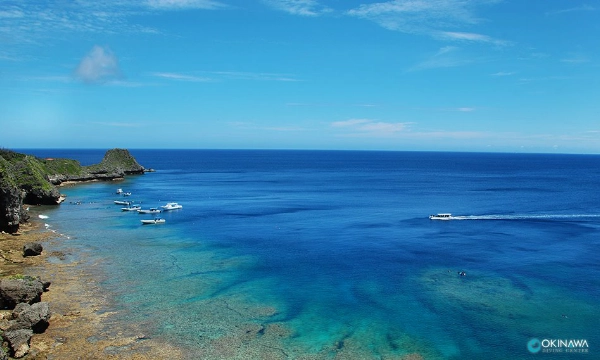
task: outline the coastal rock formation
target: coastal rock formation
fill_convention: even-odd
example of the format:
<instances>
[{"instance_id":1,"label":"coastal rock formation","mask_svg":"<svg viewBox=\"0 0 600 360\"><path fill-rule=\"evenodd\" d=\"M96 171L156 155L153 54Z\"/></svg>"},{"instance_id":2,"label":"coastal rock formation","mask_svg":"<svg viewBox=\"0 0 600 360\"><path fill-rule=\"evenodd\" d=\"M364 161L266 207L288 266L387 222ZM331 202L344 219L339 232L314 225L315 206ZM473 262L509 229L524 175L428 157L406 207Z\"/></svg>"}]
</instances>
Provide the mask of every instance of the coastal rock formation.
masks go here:
<instances>
[{"instance_id":1,"label":"coastal rock formation","mask_svg":"<svg viewBox=\"0 0 600 360\"><path fill-rule=\"evenodd\" d=\"M18 303L25 303L32 304L41 301L41 295L45 289L45 284L40 279L29 276L18 276L16 277L12 277L0 279L0 308L5 309L13 309Z\"/></svg>"},{"instance_id":2,"label":"coastal rock formation","mask_svg":"<svg viewBox=\"0 0 600 360\"><path fill-rule=\"evenodd\" d=\"M19 188L11 184L10 184L1 168L0 169L0 230L12 233L17 231L20 224L24 222L28 219L28 215L22 211L23 196Z\"/></svg>"},{"instance_id":3,"label":"coastal rock formation","mask_svg":"<svg viewBox=\"0 0 600 360\"><path fill-rule=\"evenodd\" d=\"M74 182L122 179L125 175L136 174L143 174L145 170L126 149L116 149L108 150L103 159L99 164L82 167L78 161L67 159L42 159L29 155L17 153L9 150L0 149L0 231L5 231L11 233L18 231L19 225L27 221L29 217L23 207L23 203L37 205L51 205L58 204L64 200L56 186L68 181Z\"/></svg>"},{"instance_id":4,"label":"coastal rock formation","mask_svg":"<svg viewBox=\"0 0 600 360\"><path fill-rule=\"evenodd\" d=\"M43 251L43 247L41 244L34 242L30 243L26 243L23 247L23 255L24 257L31 256L36 256L41 255L42 251Z\"/></svg>"},{"instance_id":5,"label":"coastal rock formation","mask_svg":"<svg viewBox=\"0 0 600 360\"><path fill-rule=\"evenodd\" d=\"M18 330L8 330L4 332L3 337L9 344L12 350L12 356L15 358L20 358L24 356L29 352L30 346L30 340L34 332L30 329L20 329Z\"/></svg>"},{"instance_id":6,"label":"coastal rock formation","mask_svg":"<svg viewBox=\"0 0 600 360\"><path fill-rule=\"evenodd\" d=\"M50 312L48 303L44 302L39 302L32 305L25 303L18 304L13 311L12 314L14 320L9 321L9 330L30 329L35 333L43 333L47 328L49 324Z\"/></svg>"},{"instance_id":7,"label":"coastal rock formation","mask_svg":"<svg viewBox=\"0 0 600 360\"><path fill-rule=\"evenodd\" d=\"M112 149L107 151L102 161L98 164L80 167L77 171L73 171L73 164L70 164L71 170L70 172L59 171L48 175L48 180L55 185L59 185L66 181L72 181L77 182L86 181L109 180L121 179L126 175L139 174L143 174L145 170L126 149ZM74 161L75 160L55 159L46 159L45 161L49 163L56 162ZM63 169L65 165L58 167L58 170Z\"/></svg>"},{"instance_id":8,"label":"coastal rock formation","mask_svg":"<svg viewBox=\"0 0 600 360\"><path fill-rule=\"evenodd\" d=\"M8 344L10 348L10 355L15 358L19 358L24 356L30 351L30 342L31 338L34 333L43 333L48 327L51 314L49 304L45 302L41 302L41 293L46 290L49 284L42 281L38 278L27 276L17 276L15 277L4 278L0 280L0 305L4 308L14 308L9 316L3 315L0 321L0 334L4 342ZM6 351L0 351L0 360L6 358Z\"/></svg>"}]
</instances>

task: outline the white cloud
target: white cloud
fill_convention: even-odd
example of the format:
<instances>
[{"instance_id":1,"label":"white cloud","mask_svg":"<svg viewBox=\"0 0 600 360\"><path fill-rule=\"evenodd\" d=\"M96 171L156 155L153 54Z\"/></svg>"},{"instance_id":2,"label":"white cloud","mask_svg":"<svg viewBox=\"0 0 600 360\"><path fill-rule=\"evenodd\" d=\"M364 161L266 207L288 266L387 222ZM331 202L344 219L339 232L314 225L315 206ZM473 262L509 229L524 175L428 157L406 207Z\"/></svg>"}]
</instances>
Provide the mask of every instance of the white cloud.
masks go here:
<instances>
[{"instance_id":1,"label":"white cloud","mask_svg":"<svg viewBox=\"0 0 600 360\"><path fill-rule=\"evenodd\" d=\"M475 60L464 56L458 47L452 46L446 46L439 49L438 52L427 59L410 68L409 71L416 71L430 69L454 67L461 66L469 64L475 61Z\"/></svg>"},{"instance_id":2,"label":"white cloud","mask_svg":"<svg viewBox=\"0 0 600 360\"><path fill-rule=\"evenodd\" d=\"M333 127L349 127L361 124L369 123L373 120L363 119L351 119L349 120L334 122L330 125Z\"/></svg>"},{"instance_id":3,"label":"white cloud","mask_svg":"<svg viewBox=\"0 0 600 360\"><path fill-rule=\"evenodd\" d=\"M268 127L264 128L264 130L280 132L295 132L306 131L306 129L302 127L294 126L291 126L287 127Z\"/></svg>"},{"instance_id":4,"label":"white cloud","mask_svg":"<svg viewBox=\"0 0 600 360\"><path fill-rule=\"evenodd\" d=\"M333 11L329 8L319 4L317 0L263 0L263 2L270 6L274 8L294 15L309 16L318 16Z\"/></svg>"},{"instance_id":5,"label":"white cloud","mask_svg":"<svg viewBox=\"0 0 600 360\"><path fill-rule=\"evenodd\" d=\"M516 74L513 72L504 72L500 71L502 72L496 72L498 73L491 74L491 76L495 76L499 77L506 76L510 76Z\"/></svg>"},{"instance_id":6,"label":"white cloud","mask_svg":"<svg viewBox=\"0 0 600 360\"><path fill-rule=\"evenodd\" d=\"M414 138L425 138L430 139L434 138L455 139L468 139L487 138L492 137L492 133L473 131L454 131L441 130L437 131L432 131L418 132L410 133L410 136Z\"/></svg>"},{"instance_id":7,"label":"white cloud","mask_svg":"<svg viewBox=\"0 0 600 360\"><path fill-rule=\"evenodd\" d=\"M225 71L214 71L209 73L220 77L235 80L277 81L290 82L299 81L301 80L296 79L291 75L287 74L271 73L249 72Z\"/></svg>"},{"instance_id":8,"label":"white cloud","mask_svg":"<svg viewBox=\"0 0 600 360\"><path fill-rule=\"evenodd\" d=\"M580 54L572 54L568 57L560 60L562 62L574 64L578 64L590 62L590 60L587 56Z\"/></svg>"},{"instance_id":9,"label":"white cloud","mask_svg":"<svg viewBox=\"0 0 600 360\"><path fill-rule=\"evenodd\" d=\"M492 37L486 35L474 33L460 32L454 32L445 31L438 33L440 38L451 40L476 42L491 43L497 45L508 45L509 42L492 38Z\"/></svg>"},{"instance_id":10,"label":"white cloud","mask_svg":"<svg viewBox=\"0 0 600 360\"><path fill-rule=\"evenodd\" d=\"M388 122L380 122L369 119L350 119L348 120L335 122L331 123L331 127L344 129L351 132L355 135L361 134L368 135L388 135L400 132L406 131L408 127L411 123L404 123L398 122L394 123Z\"/></svg>"},{"instance_id":11,"label":"white cloud","mask_svg":"<svg viewBox=\"0 0 600 360\"><path fill-rule=\"evenodd\" d=\"M206 9L211 10L223 8L228 6L220 2L211 0L148 0L147 4L152 8L168 10L189 9Z\"/></svg>"},{"instance_id":12,"label":"white cloud","mask_svg":"<svg viewBox=\"0 0 600 360\"><path fill-rule=\"evenodd\" d=\"M80 80L87 83L103 83L109 81L116 80L121 77L121 72L119 68L117 59L110 49L96 45L92 49L80 62L75 71L76 77Z\"/></svg>"},{"instance_id":13,"label":"white cloud","mask_svg":"<svg viewBox=\"0 0 600 360\"><path fill-rule=\"evenodd\" d=\"M376 107L381 106L377 104L363 103L336 103L332 102L316 103L306 103L294 102L286 103L286 106L294 106L317 107L368 107L366 108Z\"/></svg>"},{"instance_id":14,"label":"white cloud","mask_svg":"<svg viewBox=\"0 0 600 360\"><path fill-rule=\"evenodd\" d=\"M451 32L442 30L449 28L456 28L461 26L478 24L482 21L476 14L476 9L481 6L500 2L502 0L391 0L391 1L369 4L364 4L347 12L348 15L366 19L377 23L381 26L388 29L408 33L426 34L435 37L441 37L451 40L464 40L497 43L503 42L484 35L471 33Z\"/></svg>"},{"instance_id":15,"label":"white cloud","mask_svg":"<svg viewBox=\"0 0 600 360\"><path fill-rule=\"evenodd\" d=\"M22 18L26 15L20 9L15 7L15 8L10 9L6 9L0 10L0 19L18 18Z\"/></svg>"},{"instance_id":16,"label":"white cloud","mask_svg":"<svg viewBox=\"0 0 600 360\"><path fill-rule=\"evenodd\" d=\"M166 79L182 81L193 82L202 82L211 81L211 79L190 75L181 74L175 73L161 72L157 72L159 73L152 73L153 76Z\"/></svg>"},{"instance_id":17,"label":"white cloud","mask_svg":"<svg viewBox=\"0 0 600 360\"><path fill-rule=\"evenodd\" d=\"M275 81L288 82L301 81L288 74L269 73L251 72L223 71L197 71L194 73L199 73L206 76L200 76L187 74L167 72L155 72L148 74L159 78L178 81L197 82L222 81L227 80L239 80L262 81Z\"/></svg>"},{"instance_id":18,"label":"white cloud","mask_svg":"<svg viewBox=\"0 0 600 360\"><path fill-rule=\"evenodd\" d=\"M16 44L20 45L46 43L50 39L65 39L64 34L81 33L123 34L138 33L149 34L160 33L160 29L153 28L135 21L134 18L154 14L158 11L165 11L189 9L215 10L229 7L220 1L212 0L125 0L113 1L79 0L77 1L15 1L10 5L0 5L0 43Z\"/></svg>"},{"instance_id":19,"label":"white cloud","mask_svg":"<svg viewBox=\"0 0 600 360\"><path fill-rule=\"evenodd\" d=\"M111 122L92 122L92 124L94 124L109 127L124 127L128 128L135 127L140 127L140 124L138 123L131 123Z\"/></svg>"},{"instance_id":20,"label":"white cloud","mask_svg":"<svg viewBox=\"0 0 600 360\"><path fill-rule=\"evenodd\" d=\"M559 10L548 12L547 11L546 15L558 15L568 13L586 11L595 11L596 9L595 7L585 4L584 5L576 6L576 7Z\"/></svg>"}]
</instances>

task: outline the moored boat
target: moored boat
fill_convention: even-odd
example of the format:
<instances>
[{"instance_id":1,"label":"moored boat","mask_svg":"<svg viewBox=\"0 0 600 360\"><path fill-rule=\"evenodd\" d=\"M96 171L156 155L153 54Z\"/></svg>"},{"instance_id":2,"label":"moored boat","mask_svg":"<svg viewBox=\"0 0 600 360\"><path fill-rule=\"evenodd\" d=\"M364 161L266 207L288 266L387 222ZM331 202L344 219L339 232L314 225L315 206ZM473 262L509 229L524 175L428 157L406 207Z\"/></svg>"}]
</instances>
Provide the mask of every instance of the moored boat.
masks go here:
<instances>
[{"instance_id":1,"label":"moored boat","mask_svg":"<svg viewBox=\"0 0 600 360\"><path fill-rule=\"evenodd\" d=\"M149 214L160 213L161 211L160 209L156 208L152 208L148 209L141 209L136 211L140 214Z\"/></svg>"},{"instance_id":2,"label":"moored boat","mask_svg":"<svg viewBox=\"0 0 600 360\"><path fill-rule=\"evenodd\" d=\"M114 203L118 205L127 205L127 206L131 204L131 202L127 201L115 200Z\"/></svg>"},{"instance_id":3,"label":"moored boat","mask_svg":"<svg viewBox=\"0 0 600 360\"><path fill-rule=\"evenodd\" d=\"M153 219L149 219L141 220L141 222L143 225L152 224L160 224L165 223L165 219L160 218L157 218Z\"/></svg>"},{"instance_id":4,"label":"moored boat","mask_svg":"<svg viewBox=\"0 0 600 360\"><path fill-rule=\"evenodd\" d=\"M141 209L141 206L130 206L126 207L120 209L123 211L136 211Z\"/></svg>"},{"instance_id":5,"label":"moored boat","mask_svg":"<svg viewBox=\"0 0 600 360\"><path fill-rule=\"evenodd\" d=\"M172 210L179 209L183 208L181 207L183 206L175 202L170 202L163 206L160 207L164 210L162 211L167 211Z\"/></svg>"}]
</instances>

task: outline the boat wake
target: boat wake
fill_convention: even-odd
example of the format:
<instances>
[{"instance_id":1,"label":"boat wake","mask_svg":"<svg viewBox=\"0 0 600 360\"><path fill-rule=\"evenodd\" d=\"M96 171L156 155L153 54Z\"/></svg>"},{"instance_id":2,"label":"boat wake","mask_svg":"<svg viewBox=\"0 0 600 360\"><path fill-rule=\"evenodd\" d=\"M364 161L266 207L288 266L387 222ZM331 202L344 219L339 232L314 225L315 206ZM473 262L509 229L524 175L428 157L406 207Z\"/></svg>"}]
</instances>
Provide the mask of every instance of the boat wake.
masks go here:
<instances>
[{"instance_id":1,"label":"boat wake","mask_svg":"<svg viewBox=\"0 0 600 360\"><path fill-rule=\"evenodd\" d=\"M589 219L600 219L600 214L524 214L522 215L516 214L514 215L478 215L456 216L451 217L452 220L566 220Z\"/></svg>"}]
</instances>

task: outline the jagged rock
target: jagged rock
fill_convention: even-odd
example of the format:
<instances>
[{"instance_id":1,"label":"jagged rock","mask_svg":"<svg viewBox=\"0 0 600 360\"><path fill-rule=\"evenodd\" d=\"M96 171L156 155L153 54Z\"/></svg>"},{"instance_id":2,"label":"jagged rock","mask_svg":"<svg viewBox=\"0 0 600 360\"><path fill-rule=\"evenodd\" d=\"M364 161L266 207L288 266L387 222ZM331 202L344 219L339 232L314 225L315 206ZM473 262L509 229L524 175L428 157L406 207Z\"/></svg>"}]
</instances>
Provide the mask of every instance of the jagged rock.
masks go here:
<instances>
[{"instance_id":1,"label":"jagged rock","mask_svg":"<svg viewBox=\"0 0 600 360\"><path fill-rule=\"evenodd\" d=\"M25 186L22 188L25 190L26 194L23 200L23 202L27 204L44 205L55 205L59 203L61 194L57 188L53 186L53 187L46 189L40 188L36 188Z\"/></svg>"},{"instance_id":2,"label":"jagged rock","mask_svg":"<svg viewBox=\"0 0 600 360\"><path fill-rule=\"evenodd\" d=\"M25 303L21 303L16 306L12 313L13 319L8 329L8 330L29 329L33 330L34 333L43 333L47 328L49 324L50 312L48 303L44 302L39 302L32 305Z\"/></svg>"},{"instance_id":3,"label":"jagged rock","mask_svg":"<svg viewBox=\"0 0 600 360\"><path fill-rule=\"evenodd\" d=\"M19 228L19 224L22 223L22 217L21 206L23 199L21 191L17 187L10 184L3 171L0 171L0 229L9 233L15 233Z\"/></svg>"},{"instance_id":4,"label":"jagged rock","mask_svg":"<svg viewBox=\"0 0 600 360\"><path fill-rule=\"evenodd\" d=\"M46 280L43 280L39 277L36 278L42 283L43 290L44 292L48 291L51 284L51 282Z\"/></svg>"},{"instance_id":5,"label":"jagged rock","mask_svg":"<svg viewBox=\"0 0 600 360\"><path fill-rule=\"evenodd\" d=\"M18 303L27 303L32 304L41 300L41 295L44 291L44 283L38 278L27 276L12 278L6 278L0 279L0 308L9 309L13 309Z\"/></svg>"},{"instance_id":6,"label":"jagged rock","mask_svg":"<svg viewBox=\"0 0 600 360\"><path fill-rule=\"evenodd\" d=\"M37 256L42 254L43 248L41 244L33 242L29 243L26 243L23 247L23 256Z\"/></svg>"},{"instance_id":7,"label":"jagged rock","mask_svg":"<svg viewBox=\"0 0 600 360\"><path fill-rule=\"evenodd\" d=\"M3 333L3 337L8 343L12 350L12 356L15 358L20 358L24 356L29 352L30 346L30 340L34 332L30 329L19 329L17 330L9 330Z\"/></svg>"}]
</instances>

